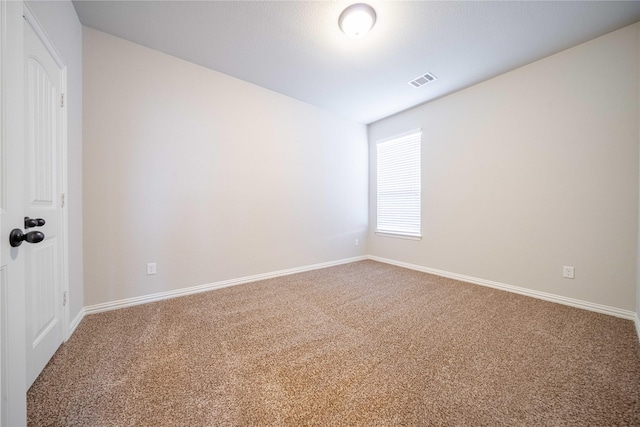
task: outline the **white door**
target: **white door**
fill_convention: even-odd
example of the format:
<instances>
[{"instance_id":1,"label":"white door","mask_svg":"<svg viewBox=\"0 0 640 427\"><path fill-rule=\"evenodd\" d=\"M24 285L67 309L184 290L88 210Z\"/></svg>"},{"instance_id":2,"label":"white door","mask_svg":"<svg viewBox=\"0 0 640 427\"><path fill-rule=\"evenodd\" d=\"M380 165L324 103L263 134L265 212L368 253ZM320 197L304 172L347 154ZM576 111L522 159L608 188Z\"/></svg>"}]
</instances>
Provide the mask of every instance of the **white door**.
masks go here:
<instances>
[{"instance_id":1,"label":"white door","mask_svg":"<svg viewBox=\"0 0 640 427\"><path fill-rule=\"evenodd\" d=\"M42 290L47 296L56 291L45 288L45 284L60 287L59 274L65 264L54 241L61 239L56 223L60 218L60 209L54 207L55 191L61 191L60 177L65 177L61 157L64 152L64 139L60 140L60 122L65 123L64 112L48 110L45 105L29 107L33 117L28 125L27 91L28 67L27 53L33 51L32 59L41 60L39 66L48 73L52 67L47 53L42 51L42 44L37 43L33 31L27 31L24 17L30 16L29 22L35 22L27 5L21 1L0 0L0 247L0 426L26 425L26 392L38 370L35 364L48 357L34 355L41 350L44 355L60 344L60 311L55 296L50 299L36 295ZM52 216L45 230L50 241L39 243L44 246L53 245L53 249L34 250L28 242L16 247L10 247L9 238L12 229L24 229L24 216L38 213L44 215L48 208L47 217ZM50 86L46 92L52 94L64 87L64 71L61 78L59 71L63 63L58 59L58 70L40 80L39 95L32 95L31 101L44 102L45 84ZM40 134L29 137L27 129L56 129L51 140ZM46 120L53 120L51 125L42 124ZM45 178L52 174L57 174L56 178ZM27 286L30 300L26 300ZM30 85L34 85L37 80L32 79ZM52 187L45 186L48 179ZM65 335L69 332L62 328Z\"/></svg>"},{"instance_id":2,"label":"white door","mask_svg":"<svg viewBox=\"0 0 640 427\"><path fill-rule=\"evenodd\" d=\"M42 232L45 236L43 241L36 243L24 242L21 246L25 261L27 386L32 384L65 338L62 258L63 254L62 213L62 169L63 103L62 95L63 79L63 69L27 19L24 24L25 128L25 157L24 161L25 183L25 194L24 216L36 220L44 220L44 225L38 225L28 228L27 219L23 225L25 232Z\"/></svg>"}]
</instances>

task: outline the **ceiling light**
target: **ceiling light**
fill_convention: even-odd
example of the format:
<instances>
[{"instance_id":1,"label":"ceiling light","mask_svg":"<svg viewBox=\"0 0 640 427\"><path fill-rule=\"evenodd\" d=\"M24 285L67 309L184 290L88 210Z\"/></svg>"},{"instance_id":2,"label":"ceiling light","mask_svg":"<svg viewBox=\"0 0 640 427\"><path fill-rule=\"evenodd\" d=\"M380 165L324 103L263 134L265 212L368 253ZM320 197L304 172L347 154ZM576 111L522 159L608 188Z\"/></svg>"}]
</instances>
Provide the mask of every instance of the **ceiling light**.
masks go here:
<instances>
[{"instance_id":1,"label":"ceiling light","mask_svg":"<svg viewBox=\"0 0 640 427\"><path fill-rule=\"evenodd\" d=\"M341 14L339 18L339 26L346 35L353 38L358 38L364 36L374 25L376 21L376 14L374 9L369 5L362 3L358 3L347 7Z\"/></svg>"}]
</instances>

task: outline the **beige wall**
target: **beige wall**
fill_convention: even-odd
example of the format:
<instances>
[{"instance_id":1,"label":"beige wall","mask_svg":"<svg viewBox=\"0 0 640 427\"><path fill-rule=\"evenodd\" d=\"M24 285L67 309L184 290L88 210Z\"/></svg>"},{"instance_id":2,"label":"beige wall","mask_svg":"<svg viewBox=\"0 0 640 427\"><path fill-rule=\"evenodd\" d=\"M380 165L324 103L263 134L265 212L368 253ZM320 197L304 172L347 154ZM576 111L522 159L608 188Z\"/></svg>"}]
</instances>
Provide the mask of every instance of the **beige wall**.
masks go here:
<instances>
[{"instance_id":1,"label":"beige wall","mask_svg":"<svg viewBox=\"0 0 640 427\"><path fill-rule=\"evenodd\" d=\"M639 53L638 38L639 24L635 24L446 97L377 122L370 126L370 212L369 253L376 256L628 310L635 310L636 257L638 233ZM422 223L423 240L417 242L373 235L375 224L375 141L415 128L423 128ZM562 278L562 265L575 266L576 278L572 280Z\"/></svg>"},{"instance_id":2,"label":"beige wall","mask_svg":"<svg viewBox=\"0 0 640 427\"><path fill-rule=\"evenodd\" d=\"M366 127L293 99L91 29L84 29L84 193L85 305L89 305L363 255L366 248L368 164ZM146 262L157 262L158 275L146 276ZM360 246L353 245L356 238L360 239Z\"/></svg>"},{"instance_id":3,"label":"beige wall","mask_svg":"<svg viewBox=\"0 0 640 427\"><path fill-rule=\"evenodd\" d=\"M70 322L76 317L84 306L83 287L83 253L82 180L82 28L71 1L27 1L30 7L67 66L67 144L68 193L67 197L69 232L68 238L69 258L69 286Z\"/></svg>"}]
</instances>

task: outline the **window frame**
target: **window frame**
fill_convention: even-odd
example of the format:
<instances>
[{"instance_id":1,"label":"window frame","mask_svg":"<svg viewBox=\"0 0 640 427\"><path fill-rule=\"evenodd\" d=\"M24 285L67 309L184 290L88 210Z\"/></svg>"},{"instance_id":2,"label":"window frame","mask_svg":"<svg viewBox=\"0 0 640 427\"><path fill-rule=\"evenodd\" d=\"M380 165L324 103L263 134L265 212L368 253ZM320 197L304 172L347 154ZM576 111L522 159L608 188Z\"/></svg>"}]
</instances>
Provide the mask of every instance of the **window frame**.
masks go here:
<instances>
[{"instance_id":1,"label":"window frame","mask_svg":"<svg viewBox=\"0 0 640 427\"><path fill-rule=\"evenodd\" d=\"M376 141L376 223L375 234L381 236L398 238L412 240L422 240L422 190L421 186L422 168L422 129L419 128ZM386 144L395 142L399 144L416 141L411 141L410 137L417 138L417 143L417 147L411 147L410 151L417 151L417 170L413 169L412 171L405 174L404 178L409 178L408 187L413 187L417 186L418 199L417 206L415 204L408 209L417 209L417 232L414 227L407 227L407 230L402 230L402 221L399 221L397 229L388 229L380 227L381 191L380 185L381 179L381 158L380 146ZM399 161L405 166L408 162L410 164L411 160L403 159ZM405 188L404 192L415 191L415 189ZM405 216L411 216L410 213Z\"/></svg>"}]
</instances>

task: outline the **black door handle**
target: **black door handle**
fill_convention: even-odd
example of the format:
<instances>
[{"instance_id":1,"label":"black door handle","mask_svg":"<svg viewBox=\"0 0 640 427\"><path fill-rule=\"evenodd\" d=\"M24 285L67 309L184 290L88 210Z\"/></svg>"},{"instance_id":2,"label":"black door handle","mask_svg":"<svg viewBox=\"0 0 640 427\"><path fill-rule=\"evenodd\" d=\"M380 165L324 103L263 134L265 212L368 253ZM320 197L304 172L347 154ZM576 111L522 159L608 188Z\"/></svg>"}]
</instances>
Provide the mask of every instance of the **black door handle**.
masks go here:
<instances>
[{"instance_id":1,"label":"black door handle","mask_svg":"<svg viewBox=\"0 0 640 427\"><path fill-rule=\"evenodd\" d=\"M45 237L44 233L37 231L32 231L25 234L21 230L16 228L11 231L9 238L11 247L19 247L25 239L29 243L38 243L42 241Z\"/></svg>"},{"instance_id":2,"label":"black door handle","mask_svg":"<svg viewBox=\"0 0 640 427\"><path fill-rule=\"evenodd\" d=\"M33 219L25 216L24 221L24 225L25 229L29 229L30 228L43 226L46 223L44 219L40 218Z\"/></svg>"}]
</instances>

